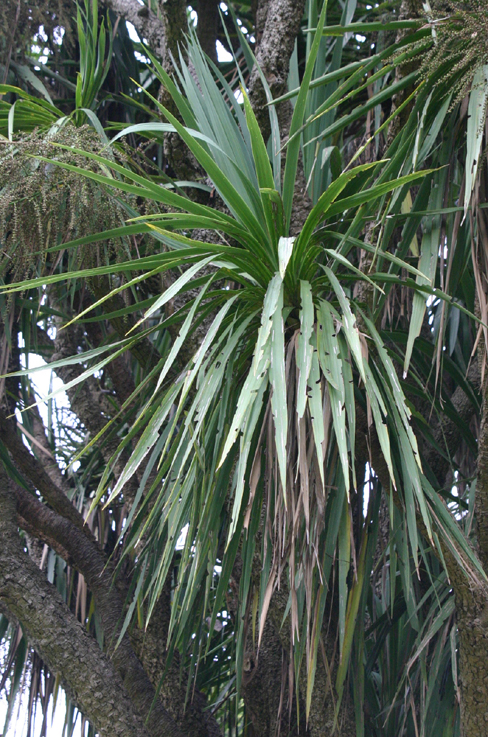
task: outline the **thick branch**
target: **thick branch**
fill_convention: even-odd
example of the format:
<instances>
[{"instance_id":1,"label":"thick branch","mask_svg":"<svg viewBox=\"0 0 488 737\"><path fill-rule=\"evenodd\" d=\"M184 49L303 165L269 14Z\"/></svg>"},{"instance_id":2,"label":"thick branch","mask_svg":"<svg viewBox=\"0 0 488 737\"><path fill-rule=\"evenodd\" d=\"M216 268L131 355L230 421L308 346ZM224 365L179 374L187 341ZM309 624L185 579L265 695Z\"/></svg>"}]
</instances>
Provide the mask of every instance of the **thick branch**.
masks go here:
<instances>
[{"instance_id":1,"label":"thick branch","mask_svg":"<svg viewBox=\"0 0 488 737\"><path fill-rule=\"evenodd\" d=\"M141 39L146 39L149 46L159 58L163 58L165 53L165 29L164 24L146 5L142 5L136 0L103 0L105 6L113 11L123 19L132 23Z\"/></svg>"},{"instance_id":2,"label":"thick branch","mask_svg":"<svg viewBox=\"0 0 488 737\"><path fill-rule=\"evenodd\" d=\"M258 43L256 55L257 62L264 73L273 97L280 97L286 90L291 56L299 30L305 4L304 0L265 0L258 4L256 12L256 24ZM312 206L306 188L306 184L301 157L299 158L296 177L292 217L290 225L290 235L299 235ZM249 89L250 99L264 138L267 141L271 131L266 96L257 69L254 68L250 78ZM283 147L289 132L293 110L289 101L278 106L278 115Z\"/></svg>"},{"instance_id":3,"label":"thick branch","mask_svg":"<svg viewBox=\"0 0 488 737\"><path fill-rule=\"evenodd\" d=\"M64 475L52 454L43 420L40 415L38 406L34 394L30 394L28 400L29 404L32 405L28 411L30 416L35 443L31 443L31 448L42 463L43 467L54 484L57 488L70 498L73 490L68 477Z\"/></svg>"},{"instance_id":4,"label":"thick branch","mask_svg":"<svg viewBox=\"0 0 488 737\"><path fill-rule=\"evenodd\" d=\"M67 555L70 562L84 577L95 598L97 609L105 635L111 660L123 680L126 691L140 714L146 716L150 714L147 726L149 734L158 737L163 726L166 735L178 735L177 726L159 701L151 708L155 694L152 684L132 649L128 636L123 637L118 647L114 649L123 620L123 605L118 592L112 581L112 572L103 555L70 521L63 518L42 504L33 496L21 488L16 486L15 493L21 522L26 521L32 533L47 541L54 540Z\"/></svg>"},{"instance_id":5,"label":"thick branch","mask_svg":"<svg viewBox=\"0 0 488 737\"><path fill-rule=\"evenodd\" d=\"M165 31L165 53L162 58L163 64L169 73L173 71L173 66L172 57L177 60L180 48L182 52L185 45L185 35L187 31L187 3L183 0L159 0L159 8L163 22Z\"/></svg>"},{"instance_id":6,"label":"thick branch","mask_svg":"<svg viewBox=\"0 0 488 737\"><path fill-rule=\"evenodd\" d=\"M0 548L0 598L7 608L19 621L30 642L52 671L59 674L63 684L74 701L100 732L101 737L147 737L148 733L140 717L133 708L120 678L109 659L101 652L96 642L69 610L54 587L46 581L43 574L23 551L17 531L15 498L8 489L8 481L4 468L0 465L0 534L2 541Z\"/></svg>"},{"instance_id":7,"label":"thick branch","mask_svg":"<svg viewBox=\"0 0 488 737\"><path fill-rule=\"evenodd\" d=\"M203 50L212 60L215 63L217 63L216 40L218 31L219 17L218 9L219 5L219 0L199 0L198 5L198 14L197 35Z\"/></svg>"},{"instance_id":8,"label":"thick branch","mask_svg":"<svg viewBox=\"0 0 488 737\"><path fill-rule=\"evenodd\" d=\"M208 708L206 697L197 689L192 690L192 698L187 700L187 677L183 670L179 653L175 650L171 664L163 680L166 669L168 631L171 613L171 587L169 579L164 587L159 600L144 631L133 627L130 641L153 685L159 689L159 698L186 737L221 737L221 732L215 716Z\"/></svg>"},{"instance_id":9,"label":"thick branch","mask_svg":"<svg viewBox=\"0 0 488 737\"><path fill-rule=\"evenodd\" d=\"M266 18L263 31L256 54L257 63L263 70L272 94L274 98L278 97L286 91L290 59L300 27L305 5L305 0L268 0ZM270 131L266 97L256 68L251 75L249 90L250 99L265 139L269 136ZM261 10L258 6L258 15Z\"/></svg>"},{"instance_id":10,"label":"thick branch","mask_svg":"<svg viewBox=\"0 0 488 737\"><path fill-rule=\"evenodd\" d=\"M73 566L73 561L70 555L56 539L49 536L49 534L39 529L39 527L23 517L21 513L18 510L17 517L17 525L22 530L32 539L41 544L43 543L54 550L68 565ZM29 552L30 557L33 558L31 552ZM16 487L14 492L20 487Z\"/></svg>"},{"instance_id":11,"label":"thick branch","mask_svg":"<svg viewBox=\"0 0 488 737\"><path fill-rule=\"evenodd\" d=\"M92 536L85 524L82 516L71 503L62 490L57 487L44 468L43 464L32 455L22 441L16 430L15 420L7 418L4 410L0 408L0 439L8 449L18 468L32 483L40 492L46 501L61 515L72 522L78 529L83 530L87 538Z\"/></svg>"},{"instance_id":12,"label":"thick branch","mask_svg":"<svg viewBox=\"0 0 488 737\"><path fill-rule=\"evenodd\" d=\"M55 540L65 548L73 566L82 573L96 600L103 627L109 641L117 640L123 618L122 602L111 588L110 574L106 571L104 558L93 559L92 551L75 535L71 535L68 525L40 505L36 508L36 500L19 490L21 523L29 525L29 532L36 534L31 525L37 525L37 533L44 541ZM119 672L123 672L128 683L146 684L143 693L147 695L150 704L155 692L148 681L157 687L165 669L167 628L169 621L160 623L156 612L144 635L137 630L131 636L139 659L136 658L128 637L124 637L116 651L111 655ZM217 737L220 733L215 717L205 710L206 702L205 697L197 692L185 711L186 685L179 683L181 675L177 656L161 688L160 695L161 702L188 737ZM104 396L93 379L88 387L74 388L68 392L72 408L93 435L104 427L110 407L103 410ZM76 336L73 329L59 330L55 341L51 341L49 360L75 355L77 346ZM79 375L82 370L77 364L55 369L66 383ZM101 453L107 462L118 446L118 438L109 438L102 444ZM124 497L133 502L138 483L135 477L124 487ZM100 329L92 328L89 335L96 346L103 337ZM119 460L122 467L128 459L128 453L124 452ZM115 465L115 474L122 470ZM52 340L47 336L38 335L43 339ZM123 390L128 381L126 375Z\"/></svg>"}]
</instances>

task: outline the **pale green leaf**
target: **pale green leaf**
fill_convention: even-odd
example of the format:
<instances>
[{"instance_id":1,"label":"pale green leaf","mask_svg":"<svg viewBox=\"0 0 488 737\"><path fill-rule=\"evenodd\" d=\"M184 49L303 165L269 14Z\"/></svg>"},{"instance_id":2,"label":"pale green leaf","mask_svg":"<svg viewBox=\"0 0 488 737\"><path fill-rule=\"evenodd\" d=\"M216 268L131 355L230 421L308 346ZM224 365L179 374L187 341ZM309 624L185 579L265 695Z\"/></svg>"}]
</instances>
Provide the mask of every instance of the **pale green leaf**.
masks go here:
<instances>
[{"instance_id":1,"label":"pale green leaf","mask_svg":"<svg viewBox=\"0 0 488 737\"><path fill-rule=\"evenodd\" d=\"M282 279L284 279L287 266L291 257L293 249L293 245L295 241L295 237L280 237L278 247L279 268L279 272Z\"/></svg>"},{"instance_id":2,"label":"pale green leaf","mask_svg":"<svg viewBox=\"0 0 488 737\"><path fill-rule=\"evenodd\" d=\"M465 186L464 215L465 217L470 203L473 190L475 186L484 132L484 125L488 100L488 65L484 64L477 68L474 75L469 99L466 147L466 169L465 173L466 181Z\"/></svg>"},{"instance_id":3,"label":"pale green leaf","mask_svg":"<svg viewBox=\"0 0 488 737\"><path fill-rule=\"evenodd\" d=\"M271 403L275 429L275 442L284 500L286 505L286 453L288 418L287 409L287 398L285 372L285 353L283 315L283 288L281 288L275 311L272 317L271 358L269 376L272 389Z\"/></svg>"},{"instance_id":4,"label":"pale green leaf","mask_svg":"<svg viewBox=\"0 0 488 737\"><path fill-rule=\"evenodd\" d=\"M299 375L298 382L296 406L298 417L300 420L305 412L307 401L307 384L311 367L313 349L310 340L312 335L314 320L314 308L313 303L312 290L309 282L301 280L300 285L301 304L300 313L300 332L298 338L296 359Z\"/></svg>"}]
</instances>

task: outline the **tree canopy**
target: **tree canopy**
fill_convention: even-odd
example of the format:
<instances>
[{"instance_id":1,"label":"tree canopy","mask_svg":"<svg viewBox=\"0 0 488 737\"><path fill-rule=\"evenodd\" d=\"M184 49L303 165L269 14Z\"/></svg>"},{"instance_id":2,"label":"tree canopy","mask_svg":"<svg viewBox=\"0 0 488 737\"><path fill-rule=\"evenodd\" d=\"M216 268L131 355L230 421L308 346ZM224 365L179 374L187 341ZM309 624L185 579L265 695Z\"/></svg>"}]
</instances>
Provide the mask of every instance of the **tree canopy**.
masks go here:
<instances>
[{"instance_id":1,"label":"tree canopy","mask_svg":"<svg viewBox=\"0 0 488 737\"><path fill-rule=\"evenodd\" d=\"M8 728L17 698L24 702L31 735L37 708L41 735L49 735L48 709L66 692L66 735L71 734L79 713L83 736L268 737L304 733L312 737L480 737L488 721L488 449L486 433L487 256L485 137L488 100L488 4L404 1L371 5L355 0L260 0L251 3L202 0L191 7L179 0L84 0L80 4L51 0L35 5L9 0L0 9L0 383L0 634ZM69 406L60 406L54 386L42 404L36 389L37 371L53 372L63 383Z\"/></svg>"}]
</instances>

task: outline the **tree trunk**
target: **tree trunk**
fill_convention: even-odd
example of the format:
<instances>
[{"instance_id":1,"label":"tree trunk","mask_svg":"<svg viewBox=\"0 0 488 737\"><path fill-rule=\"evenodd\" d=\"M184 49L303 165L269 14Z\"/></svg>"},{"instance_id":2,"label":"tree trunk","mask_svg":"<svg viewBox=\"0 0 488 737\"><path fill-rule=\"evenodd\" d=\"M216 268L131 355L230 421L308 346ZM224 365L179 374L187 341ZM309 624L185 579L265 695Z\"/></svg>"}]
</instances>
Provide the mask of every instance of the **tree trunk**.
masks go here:
<instances>
[{"instance_id":1,"label":"tree trunk","mask_svg":"<svg viewBox=\"0 0 488 737\"><path fill-rule=\"evenodd\" d=\"M456 617L459 636L459 665L461 696L461 727L463 737L479 737L488 733L488 587L471 585L471 587L465 577L454 584L456 595Z\"/></svg>"},{"instance_id":2,"label":"tree trunk","mask_svg":"<svg viewBox=\"0 0 488 737\"><path fill-rule=\"evenodd\" d=\"M110 660L101 652L96 642L66 606L53 586L47 582L43 573L23 551L17 531L15 498L8 487L8 477L0 464L0 533L2 541L0 548L0 596L7 609L21 623L23 630L29 641L52 671L59 674L63 684L70 696L100 733L101 737L149 737L150 732L146 728L141 717L134 709L120 677ZM170 723L159 725L169 735L178 735L178 730Z\"/></svg>"}]
</instances>

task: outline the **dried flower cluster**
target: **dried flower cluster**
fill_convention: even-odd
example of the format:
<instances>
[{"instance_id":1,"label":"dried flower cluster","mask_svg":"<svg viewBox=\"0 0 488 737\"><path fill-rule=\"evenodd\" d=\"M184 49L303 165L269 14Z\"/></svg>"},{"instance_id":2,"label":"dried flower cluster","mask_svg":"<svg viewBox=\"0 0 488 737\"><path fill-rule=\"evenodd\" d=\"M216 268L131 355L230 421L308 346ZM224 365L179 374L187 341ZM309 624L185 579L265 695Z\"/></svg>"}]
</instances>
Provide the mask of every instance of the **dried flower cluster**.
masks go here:
<instances>
[{"instance_id":1,"label":"dried flower cluster","mask_svg":"<svg viewBox=\"0 0 488 737\"><path fill-rule=\"evenodd\" d=\"M97 164L71 150L62 149L53 144L62 144L89 151L100 152L103 146L93 130L87 127L77 128L71 125L63 127L53 137L37 131L27 136L20 136L12 143L2 142L0 150L0 278L18 281L34 275L39 277L46 266L54 269L59 256L59 251L48 251L68 241L105 230L121 226L128 216L120 196L116 198L106 188L76 173L35 157L44 157L83 168L99 171ZM78 266L89 267L108 262L109 259L126 260L130 244L120 240L78 247L75 258ZM131 204L131 197L124 197L125 204ZM117 152L119 159L125 156Z\"/></svg>"},{"instance_id":2,"label":"dried flower cluster","mask_svg":"<svg viewBox=\"0 0 488 737\"><path fill-rule=\"evenodd\" d=\"M469 90L475 71L480 65L488 63L488 0L470 0L466 2L454 2L450 0L432 0L431 5L432 10L428 15L435 31L434 43L430 49L423 54L421 72L424 77L437 75L439 84L449 80L453 105L459 102Z\"/></svg>"}]
</instances>

